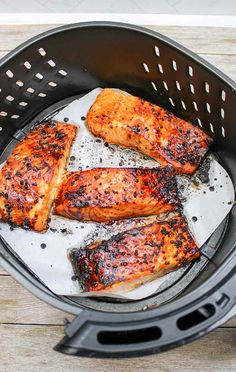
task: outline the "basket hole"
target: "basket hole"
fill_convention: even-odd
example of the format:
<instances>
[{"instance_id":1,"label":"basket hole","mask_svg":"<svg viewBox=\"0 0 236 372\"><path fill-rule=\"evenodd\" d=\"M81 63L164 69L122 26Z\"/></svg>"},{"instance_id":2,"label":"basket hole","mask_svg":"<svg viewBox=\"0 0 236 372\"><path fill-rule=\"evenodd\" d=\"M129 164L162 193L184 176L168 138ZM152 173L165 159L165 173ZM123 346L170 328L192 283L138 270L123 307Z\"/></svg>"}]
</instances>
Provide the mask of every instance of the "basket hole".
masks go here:
<instances>
[{"instance_id":1,"label":"basket hole","mask_svg":"<svg viewBox=\"0 0 236 372\"><path fill-rule=\"evenodd\" d=\"M226 99L226 93L223 89L221 92L221 98L224 102Z\"/></svg>"},{"instance_id":2,"label":"basket hole","mask_svg":"<svg viewBox=\"0 0 236 372\"><path fill-rule=\"evenodd\" d=\"M51 81L51 82L48 83L48 85L52 87L56 87L58 85L56 83Z\"/></svg>"},{"instance_id":3,"label":"basket hole","mask_svg":"<svg viewBox=\"0 0 236 372\"><path fill-rule=\"evenodd\" d=\"M154 90L157 91L157 89L156 84L152 81L151 83Z\"/></svg>"},{"instance_id":4,"label":"basket hole","mask_svg":"<svg viewBox=\"0 0 236 372\"><path fill-rule=\"evenodd\" d=\"M202 127L202 123L200 119L201 118L197 118L198 125L201 127Z\"/></svg>"},{"instance_id":5,"label":"basket hole","mask_svg":"<svg viewBox=\"0 0 236 372\"><path fill-rule=\"evenodd\" d=\"M49 60L47 63L52 67L55 67L56 65L56 64L53 60Z\"/></svg>"},{"instance_id":6,"label":"basket hole","mask_svg":"<svg viewBox=\"0 0 236 372\"><path fill-rule=\"evenodd\" d=\"M163 74L163 68L161 64L158 64L158 68L161 74Z\"/></svg>"},{"instance_id":7,"label":"basket hole","mask_svg":"<svg viewBox=\"0 0 236 372\"><path fill-rule=\"evenodd\" d=\"M167 90L168 92L168 86L166 82L164 81L163 80L163 85L166 91Z\"/></svg>"},{"instance_id":8,"label":"basket hole","mask_svg":"<svg viewBox=\"0 0 236 372\"><path fill-rule=\"evenodd\" d=\"M41 56L45 56L46 55L46 51L42 48L39 48L38 51Z\"/></svg>"},{"instance_id":9,"label":"basket hole","mask_svg":"<svg viewBox=\"0 0 236 372\"><path fill-rule=\"evenodd\" d=\"M186 106L184 101L182 100L181 99L181 104L184 110L186 110Z\"/></svg>"},{"instance_id":10,"label":"basket hole","mask_svg":"<svg viewBox=\"0 0 236 372\"><path fill-rule=\"evenodd\" d=\"M211 132L214 133L214 127L212 123L209 124Z\"/></svg>"},{"instance_id":11,"label":"basket hole","mask_svg":"<svg viewBox=\"0 0 236 372\"><path fill-rule=\"evenodd\" d=\"M158 56L159 58L160 54L160 50L158 46L155 46L155 52L156 56Z\"/></svg>"},{"instance_id":12,"label":"basket hole","mask_svg":"<svg viewBox=\"0 0 236 372\"><path fill-rule=\"evenodd\" d=\"M35 91L33 88L29 87L27 90L28 93L33 94Z\"/></svg>"},{"instance_id":13,"label":"basket hole","mask_svg":"<svg viewBox=\"0 0 236 372\"><path fill-rule=\"evenodd\" d=\"M13 119L17 119L21 116L15 114L10 117Z\"/></svg>"},{"instance_id":14,"label":"basket hole","mask_svg":"<svg viewBox=\"0 0 236 372\"><path fill-rule=\"evenodd\" d=\"M211 113L211 108L209 103L206 103L206 108L208 113Z\"/></svg>"},{"instance_id":15,"label":"basket hole","mask_svg":"<svg viewBox=\"0 0 236 372\"><path fill-rule=\"evenodd\" d=\"M147 64L145 63L143 63L143 67L145 71L145 72L149 73L149 68ZM59 72L59 74L61 70L62 71L61 69Z\"/></svg>"},{"instance_id":16,"label":"basket hole","mask_svg":"<svg viewBox=\"0 0 236 372\"><path fill-rule=\"evenodd\" d=\"M38 94L38 96L43 98L46 97L46 94L41 92L41 93Z\"/></svg>"},{"instance_id":17,"label":"basket hole","mask_svg":"<svg viewBox=\"0 0 236 372\"><path fill-rule=\"evenodd\" d=\"M193 77L193 70L192 66L188 66L188 72L190 77Z\"/></svg>"},{"instance_id":18,"label":"basket hole","mask_svg":"<svg viewBox=\"0 0 236 372\"><path fill-rule=\"evenodd\" d=\"M193 86L193 84L189 84L190 88L190 92L193 94L195 94L194 84Z\"/></svg>"},{"instance_id":19,"label":"basket hole","mask_svg":"<svg viewBox=\"0 0 236 372\"><path fill-rule=\"evenodd\" d=\"M225 133L225 129L222 125L221 129L223 138L224 137L226 136Z\"/></svg>"},{"instance_id":20,"label":"basket hole","mask_svg":"<svg viewBox=\"0 0 236 372\"><path fill-rule=\"evenodd\" d=\"M42 80L43 79L43 75L39 73L35 74L35 76L38 80Z\"/></svg>"},{"instance_id":21,"label":"basket hole","mask_svg":"<svg viewBox=\"0 0 236 372\"><path fill-rule=\"evenodd\" d=\"M0 116L3 116L4 117L8 115L7 112L1 111L0 114Z\"/></svg>"},{"instance_id":22,"label":"basket hole","mask_svg":"<svg viewBox=\"0 0 236 372\"><path fill-rule=\"evenodd\" d=\"M172 60L172 66L175 71L177 71L177 64L175 60Z\"/></svg>"},{"instance_id":23,"label":"basket hole","mask_svg":"<svg viewBox=\"0 0 236 372\"><path fill-rule=\"evenodd\" d=\"M105 345L116 345L135 344L148 342L149 343L152 341L160 339L162 332L160 328L156 326L151 326L153 327L144 328L136 330L126 330L104 331L100 331L97 335L97 339L100 344Z\"/></svg>"},{"instance_id":24,"label":"basket hole","mask_svg":"<svg viewBox=\"0 0 236 372\"><path fill-rule=\"evenodd\" d=\"M193 104L195 111L198 111L198 107L196 102L194 101L193 100Z\"/></svg>"},{"instance_id":25,"label":"basket hole","mask_svg":"<svg viewBox=\"0 0 236 372\"><path fill-rule=\"evenodd\" d=\"M6 73L6 74L9 78L13 78L14 75L12 71L11 70L7 70Z\"/></svg>"},{"instance_id":26,"label":"basket hole","mask_svg":"<svg viewBox=\"0 0 236 372\"><path fill-rule=\"evenodd\" d=\"M207 320L215 314L215 307L211 304L206 304L201 307L181 317L177 320L177 325L180 330L184 331L196 326L203 322Z\"/></svg>"},{"instance_id":27,"label":"basket hole","mask_svg":"<svg viewBox=\"0 0 236 372\"><path fill-rule=\"evenodd\" d=\"M19 106L24 107L25 107L29 104L27 102L21 101L20 103L19 101Z\"/></svg>"},{"instance_id":28,"label":"basket hole","mask_svg":"<svg viewBox=\"0 0 236 372\"><path fill-rule=\"evenodd\" d=\"M208 93L209 93L210 89L209 83L207 82L205 82L205 92Z\"/></svg>"},{"instance_id":29,"label":"basket hole","mask_svg":"<svg viewBox=\"0 0 236 372\"><path fill-rule=\"evenodd\" d=\"M180 91L181 91L181 87L179 82L178 81L174 82L176 83L176 88Z\"/></svg>"},{"instance_id":30,"label":"basket hole","mask_svg":"<svg viewBox=\"0 0 236 372\"><path fill-rule=\"evenodd\" d=\"M21 80L17 80L16 83L16 85L20 86L18 87L23 87L24 85L24 84Z\"/></svg>"},{"instance_id":31,"label":"basket hole","mask_svg":"<svg viewBox=\"0 0 236 372\"><path fill-rule=\"evenodd\" d=\"M67 75L67 72L63 70L59 70L58 73L59 74L64 77Z\"/></svg>"},{"instance_id":32,"label":"basket hole","mask_svg":"<svg viewBox=\"0 0 236 372\"><path fill-rule=\"evenodd\" d=\"M221 108L221 118L224 119L225 117L225 113L223 108Z\"/></svg>"},{"instance_id":33,"label":"basket hole","mask_svg":"<svg viewBox=\"0 0 236 372\"><path fill-rule=\"evenodd\" d=\"M26 62L25 60L24 65L27 69L31 69L32 66L31 65L27 60Z\"/></svg>"},{"instance_id":34,"label":"basket hole","mask_svg":"<svg viewBox=\"0 0 236 372\"><path fill-rule=\"evenodd\" d=\"M169 97L169 100L172 106L174 107L175 105L171 97Z\"/></svg>"},{"instance_id":35,"label":"basket hole","mask_svg":"<svg viewBox=\"0 0 236 372\"><path fill-rule=\"evenodd\" d=\"M10 102L14 101L15 98L9 95L6 97L6 100Z\"/></svg>"}]
</instances>

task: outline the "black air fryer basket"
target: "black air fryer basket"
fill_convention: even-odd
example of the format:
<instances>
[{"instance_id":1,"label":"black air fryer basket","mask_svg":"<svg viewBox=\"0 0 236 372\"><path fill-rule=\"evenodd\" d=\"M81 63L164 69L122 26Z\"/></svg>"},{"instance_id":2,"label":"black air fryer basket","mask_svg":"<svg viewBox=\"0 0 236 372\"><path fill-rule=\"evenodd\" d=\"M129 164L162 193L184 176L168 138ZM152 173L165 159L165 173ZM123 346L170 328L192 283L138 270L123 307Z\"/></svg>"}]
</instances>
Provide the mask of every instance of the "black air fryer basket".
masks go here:
<instances>
[{"instance_id":1,"label":"black air fryer basket","mask_svg":"<svg viewBox=\"0 0 236 372\"><path fill-rule=\"evenodd\" d=\"M26 134L32 125L60 109L77 97L80 97L96 87L117 87L164 107L180 117L192 122L214 138L212 150L229 174L236 186L236 116L235 83L221 72L188 50L158 33L142 28L124 24L104 22L94 22L65 26L46 32L21 45L0 61L0 122L1 128L0 143L1 161L5 160L14 147ZM72 355L99 357L117 357L136 356L163 351L193 340L205 334L236 314L236 248L236 208L233 207L230 214L222 223L202 249L207 262L195 276L184 286L179 282L168 289L167 300L160 307L160 294L165 299L165 293L154 295L146 299L132 302L121 302L101 299L75 298L55 295L15 256L2 238L0 244L0 265L18 281L38 297L54 306L77 316L73 322L66 325L65 336L54 349Z\"/></svg>"}]
</instances>

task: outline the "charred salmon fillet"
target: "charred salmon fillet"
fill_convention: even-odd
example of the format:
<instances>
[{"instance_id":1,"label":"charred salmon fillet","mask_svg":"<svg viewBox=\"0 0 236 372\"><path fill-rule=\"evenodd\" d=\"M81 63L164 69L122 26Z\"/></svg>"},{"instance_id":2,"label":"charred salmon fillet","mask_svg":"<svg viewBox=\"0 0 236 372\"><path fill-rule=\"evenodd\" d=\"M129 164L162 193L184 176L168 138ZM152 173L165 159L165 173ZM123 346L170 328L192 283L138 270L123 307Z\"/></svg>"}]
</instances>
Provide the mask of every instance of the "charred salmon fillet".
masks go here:
<instances>
[{"instance_id":1,"label":"charred salmon fillet","mask_svg":"<svg viewBox=\"0 0 236 372\"><path fill-rule=\"evenodd\" d=\"M186 121L179 118L173 114L160 107L134 96L115 91L107 88L102 90L96 99L89 111L86 119L88 128L94 135L102 138L109 143L123 146L135 149L145 154L158 161L161 165L172 164L176 170L180 173L192 174L198 166L201 160L207 151L212 139L199 128Z\"/></svg>"},{"instance_id":2,"label":"charred salmon fillet","mask_svg":"<svg viewBox=\"0 0 236 372\"><path fill-rule=\"evenodd\" d=\"M132 168L97 168L85 171L67 172L61 185L55 202L54 213L72 219L91 221L103 222L122 219L131 217L146 216L157 214L175 209L180 205L177 193L177 188L173 166L167 166L163 168L144 169Z\"/></svg>"},{"instance_id":3,"label":"charred salmon fillet","mask_svg":"<svg viewBox=\"0 0 236 372\"><path fill-rule=\"evenodd\" d=\"M75 275L79 282L82 290L85 292L106 290L107 291L129 291L142 284L165 274L193 260L197 259L200 255L200 249L197 247L188 231L187 225L182 217L176 217L167 221L157 222L144 226L132 229L114 236L108 240L94 243L82 249L72 249L69 253L69 258L72 264Z\"/></svg>"},{"instance_id":4,"label":"charred salmon fillet","mask_svg":"<svg viewBox=\"0 0 236 372\"><path fill-rule=\"evenodd\" d=\"M46 231L51 205L55 196L57 186L66 164L71 145L76 135L77 128L73 125L57 122L46 122L38 125L16 146L3 167L0 172L0 219L13 225L37 231Z\"/></svg>"}]
</instances>

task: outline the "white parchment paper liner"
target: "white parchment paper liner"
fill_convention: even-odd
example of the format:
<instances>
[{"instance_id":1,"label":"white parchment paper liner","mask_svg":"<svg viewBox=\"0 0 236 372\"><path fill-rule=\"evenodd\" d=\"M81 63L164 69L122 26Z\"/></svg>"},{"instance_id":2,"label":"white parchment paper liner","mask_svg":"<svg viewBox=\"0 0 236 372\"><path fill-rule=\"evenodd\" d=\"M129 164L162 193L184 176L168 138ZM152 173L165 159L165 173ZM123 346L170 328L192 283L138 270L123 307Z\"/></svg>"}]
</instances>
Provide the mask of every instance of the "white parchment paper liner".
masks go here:
<instances>
[{"instance_id":1,"label":"white parchment paper liner","mask_svg":"<svg viewBox=\"0 0 236 372\"><path fill-rule=\"evenodd\" d=\"M0 223L1 234L10 247L31 270L43 281L48 288L57 294L64 295L88 296L90 293L81 293L78 282L73 280L72 266L67 257L68 248L81 247L93 241L110 238L114 234L125 230L129 227L144 223L146 219L151 222L155 217L144 219L134 219L116 222L112 224L83 223L66 219L52 215L49 229L46 233L41 234L17 228L11 231L9 224ZM184 213L188 221L189 227L198 246L202 246L229 212L234 202L234 190L232 182L226 172L212 156L209 162L209 182L202 183L195 174L195 182L185 176L177 177L183 199ZM88 169L96 167L158 167L158 162L130 149L123 149L118 146L105 144L101 139L96 138L87 130L84 118L101 89L97 88L82 98L74 101L53 118L62 121L66 118L70 122L78 125L80 129L71 151L70 158L67 168L69 170ZM161 287L175 279L182 276L186 268L181 268L129 292L123 293L95 292L93 295L123 298L137 300L148 296L154 293ZM45 249L41 248L46 245Z\"/></svg>"}]
</instances>

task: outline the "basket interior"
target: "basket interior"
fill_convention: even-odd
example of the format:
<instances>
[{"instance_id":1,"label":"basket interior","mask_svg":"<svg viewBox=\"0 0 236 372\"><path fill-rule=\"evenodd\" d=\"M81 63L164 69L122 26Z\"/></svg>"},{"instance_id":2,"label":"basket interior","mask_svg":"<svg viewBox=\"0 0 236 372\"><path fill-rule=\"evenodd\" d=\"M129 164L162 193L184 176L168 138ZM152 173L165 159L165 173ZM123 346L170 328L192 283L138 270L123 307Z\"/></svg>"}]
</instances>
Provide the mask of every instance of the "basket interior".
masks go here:
<instances>
[{"instance_id":1,"label":"basket interior","mask_svg":"<svg viewBox=\"0 0 236 372\"><path fill-rule=\"evenodd\" d=\"M82 95L97 87L117 87L164 107L178 116L192 122L214 138L214 145L212 149L229 174L236 185L236 151L235 147L236 131L235 119L236 115L235 86L230 80L214 68L173 42L147 30L139 31L135 27L94 25L72 27L62 30L56 30L46 35L39 36L4 58L0 66L0 150L3 160L34 123L72 100L74 96ZM229 217L223 222L204 247L205 251L206 264L183 291L181 295L199 286L208 278L233 250L236 239L236 213L234 207ZM142 309L146 306L155 306L158 302L156 295L151 298L130 303L117 303L110 301L86 299L72 299L80 305L112 311L130 311ZM172 296L180 295L180 293L172 292Z\"/></svg>"}]
</instances>

